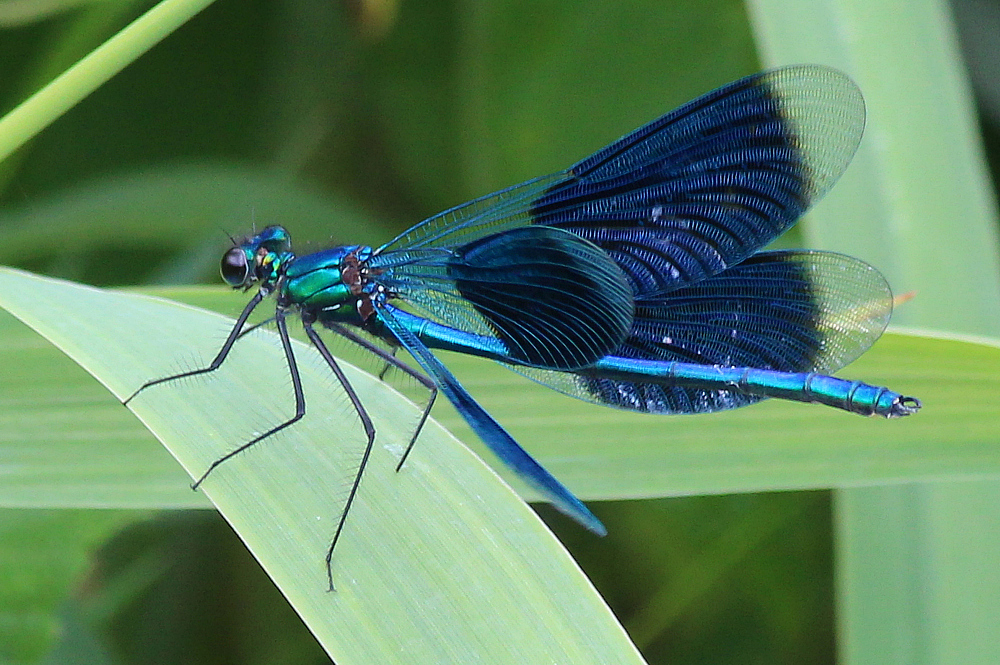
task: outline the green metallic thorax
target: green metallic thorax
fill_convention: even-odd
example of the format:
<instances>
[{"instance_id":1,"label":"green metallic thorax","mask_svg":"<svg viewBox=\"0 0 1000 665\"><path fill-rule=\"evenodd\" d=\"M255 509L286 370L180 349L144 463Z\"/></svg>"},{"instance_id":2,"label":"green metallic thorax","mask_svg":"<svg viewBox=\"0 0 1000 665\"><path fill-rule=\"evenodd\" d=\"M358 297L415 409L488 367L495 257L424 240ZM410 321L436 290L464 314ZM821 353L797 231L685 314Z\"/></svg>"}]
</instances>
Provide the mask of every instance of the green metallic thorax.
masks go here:
<instances>
[{"instance_id":1,"label":"green metallic thorax","mask_svg":"<svg viewBox=\"0 0 1000 665\"><path fill-rule=\"evenodd\" d=\"M320 319L358 324L364 321L371 306L368 294L364 290L363 263L371 253L371 249L363 246L344 246L298 257L287 266L280 285L279 299L283 305L297 305L303 309L315 312Z\"/></svg>"}]
</instances>

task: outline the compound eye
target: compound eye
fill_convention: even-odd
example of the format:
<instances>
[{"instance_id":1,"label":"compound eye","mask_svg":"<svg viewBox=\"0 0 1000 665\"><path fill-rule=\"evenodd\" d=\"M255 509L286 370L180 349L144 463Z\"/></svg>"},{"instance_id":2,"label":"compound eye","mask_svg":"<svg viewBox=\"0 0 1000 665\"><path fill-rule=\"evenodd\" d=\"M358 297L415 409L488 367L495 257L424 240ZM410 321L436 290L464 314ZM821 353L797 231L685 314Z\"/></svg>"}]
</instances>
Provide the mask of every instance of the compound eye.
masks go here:
<instances>
[{"instance_id":1,"label":"compound eye","mask_svg":"<svg viewBox=\"0 0 1000 665\"><path fill-rule=\"evenodd\" d=\"M248 279L249 271L245 252L240 247L234 247L226 252L221 262L221 273L222 277L227 284L235 288L244 285Z\"/></svg>"}]
</instances>

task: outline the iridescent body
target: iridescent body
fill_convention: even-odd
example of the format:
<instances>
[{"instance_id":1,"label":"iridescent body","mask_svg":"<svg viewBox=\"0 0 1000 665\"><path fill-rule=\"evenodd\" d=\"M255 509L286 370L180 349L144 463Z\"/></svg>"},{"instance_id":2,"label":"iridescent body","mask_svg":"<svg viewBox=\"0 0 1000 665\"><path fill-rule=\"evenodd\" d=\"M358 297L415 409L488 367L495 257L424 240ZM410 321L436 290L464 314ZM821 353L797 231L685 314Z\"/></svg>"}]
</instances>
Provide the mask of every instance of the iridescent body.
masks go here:
<instances>
[{"instance_id":1,"label":"iridescent body","mask_svg":"<svg viewBox=\"0 0 1000 665\"><path fill-rule=\"evenodd\" d=\"M800 66L766 72L729 84L639 129L565 171L523 183L429 218L382 247L342 246L299 257L292 252L289 233L275 225L233 245L221 261L223 278L234 289L257 289L213 363L206 368L149 382L141 388L218 368L243 332L250 313L267 295L276 297L274 320L285 351L295 393L296 415L212 463L196 486L219 464L300 419L306 408L285 319L290 312L300 316L307 335L343 385L367 432L367 448L326 558L332 589L331 556L358 488L375 436L370 417L313 326L318 324L362 346L424 384L432 395L410 443L411 448L440 390L495 454L564 512L594 532L604 533L604 527L571 492L550 475L474 400L430 349L453 350L492 359L559 391L595 403L648 413L704 413L740 407L771 397L823 404L858 414L897 417L916 413L921 402L885 388L829 376L868 349L885 329L892 309L892 293L879 271L854 258L820 251L762 251L835 182L854 155L865 121L861 94L845 75L823 67ZM414 358L422 373L394 357L401 346Z\"/></svg>"}]
</instances>

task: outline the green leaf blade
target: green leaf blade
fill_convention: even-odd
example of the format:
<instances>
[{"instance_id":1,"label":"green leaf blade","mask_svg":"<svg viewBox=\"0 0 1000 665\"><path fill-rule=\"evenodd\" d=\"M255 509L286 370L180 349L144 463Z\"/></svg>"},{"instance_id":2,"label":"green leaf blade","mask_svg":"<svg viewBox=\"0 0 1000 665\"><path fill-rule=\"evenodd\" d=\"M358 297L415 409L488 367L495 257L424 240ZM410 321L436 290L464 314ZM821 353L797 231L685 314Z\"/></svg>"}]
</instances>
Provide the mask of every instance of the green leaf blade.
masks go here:
<instances>
[{"instance_id":1,"label":"green leaf blade","mask_svg":"<svg viewBox=\"0 0 1000 665\"><path fill-rule=\"evenodd\" d=\"M309 411L296 427L220 466L201 486L257 557L337 663L542 662L642 662L626 635L567 553L529 509L462 445L431 423L403 471L395 474L395 463L407 440L415 408L380 382L349 367L344 367L357 391L373 409L378 436L360 492L334 557L335 593L327 592L324 557L363 444L362 431L341 393L332 389L316 357L296 342ZM97 290L3 269L0 273L3 306L36 328L92 372L118 397L125 396L153 375L176 371L175 359L200 355L186 344L199 339L209 350L227 324L215 315L156 299ZM260 428L289 417L290 403L281 350L268 334L254 335L242 340L220 377L187 380L147 391L129 403L185 467L198 476L209 463Z\"/></svg>"},{"instance_id":2,"label":"green leaf blade","mask_svg":"<svg viewBox=\"0 0 1000 665\"><path fill-rule=\"evenodd\" d=\"M994 443L1000 436L992 397L1000 388L1000 350L995 340L911 331L886 334L871 351L839 374L883 385L924 400L924 408L916 415L900 420L867 419L821 407L770 400L749 408L706 416L649 416L608 409L569 398L524 379L498 365L458 354L443 354L448 365L483 405L547 468L585 500L644 498L691 494L861 486L879 483L997 476L1000 472L1000 452ZM0 506L45 507L101 506L118 507L205 507L203 495L187 490L187 478L125 411L89 379L72 374L73 366L52 349L0 321L0 339L11 340L12 347L0 346L0 358L9 369L11 404L3 418L20 419L18 471L9 471L0 490ZM270 359L247 371L248 375L275 374L275 400L242 431L233 433L229 446L254 430L291 415L292 399L273 334ZM181 343L168 354L158 375L188 369L210 360L229 328L221 319L194 351ZM243 299L221 289L191 288L155 291L227 313L238 311ZM440 399L434 416L476 451L491 459L456 412ZM96 423L87 440L52 428L52 421L70 422L81 417L67 402L87 404L86 421ZM360 430L343 397L330 410ZM21 423L18 409L29 408L36 394L49 401ZM46 373L75 381L47 393ZM171 334L160 333L160 344L190 333L181 326ZM27 360L21 351L32 344L38 350ZM326 379L320 393L339 390ZM343 475L333 480L341 490L348 479ZM25 365L44 362L40 373ZM46 479L57 482L55 489L45 487ZM125 459L129 474L118 472ZM256 390L254 378L246 386ZM498 469L514 485L516 480Z\"/></svg>"}]
</instances>

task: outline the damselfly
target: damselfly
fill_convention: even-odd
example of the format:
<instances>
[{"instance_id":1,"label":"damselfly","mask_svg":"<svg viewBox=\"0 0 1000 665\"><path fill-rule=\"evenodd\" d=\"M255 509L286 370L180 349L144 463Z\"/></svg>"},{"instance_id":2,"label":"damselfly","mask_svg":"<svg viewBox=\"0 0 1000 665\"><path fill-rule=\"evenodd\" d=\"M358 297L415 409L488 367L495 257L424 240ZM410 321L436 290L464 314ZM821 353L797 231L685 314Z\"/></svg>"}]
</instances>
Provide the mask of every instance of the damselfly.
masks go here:
<instances>
[{"instance_id":1,"label":"damselfly","mask_svg":"<svg viewBox=\"0 0 1000 665\"><path fill-rule=\"evenodd\" d=\"M132 397L157 384L218 369L244 331L250 314L267 296L275 295L274 323L284 348L295 397L295 415L216 460L194 484L199 485L218 465L301 419L306 405L285 317L297 313L308 337L343 386L366 431L367 445L325 559L332 589L331 558L359 486L376 434L370 416L316 330L317 323L357 344L426 386L431 396L399 465L406 459L440 390L497 456L562 511L592 531L604 534L604 526L572 493L538 464L471 396L430 349L447 349L492 359L563 393L599 404L648 413L704 413L740 407L771 397L824 404L859 414L898 417L917 412L920 401L880 387L828 376L866 351L885 330L894 300L885 279L871 266L845 255L816 251L761 251L833 185L852 159L863 131L865 111L861 93L847 76L822 66L794 66L750 76L718 89L646 125L564 171L525 182L430 217L379 248L353 244L296 257L285 229L274 225L238 242L223 255L223 280L236 289L257 289L210 366L145 383ZM394 356L400 346L414 358L422 373Z\"/></svg>"}]
</instances>

